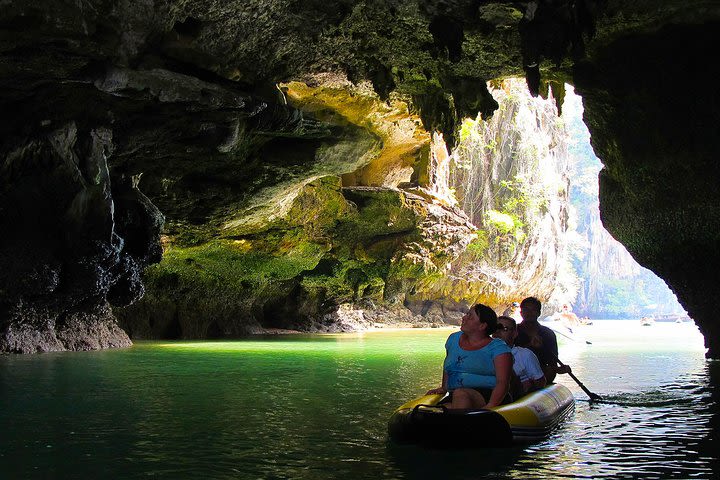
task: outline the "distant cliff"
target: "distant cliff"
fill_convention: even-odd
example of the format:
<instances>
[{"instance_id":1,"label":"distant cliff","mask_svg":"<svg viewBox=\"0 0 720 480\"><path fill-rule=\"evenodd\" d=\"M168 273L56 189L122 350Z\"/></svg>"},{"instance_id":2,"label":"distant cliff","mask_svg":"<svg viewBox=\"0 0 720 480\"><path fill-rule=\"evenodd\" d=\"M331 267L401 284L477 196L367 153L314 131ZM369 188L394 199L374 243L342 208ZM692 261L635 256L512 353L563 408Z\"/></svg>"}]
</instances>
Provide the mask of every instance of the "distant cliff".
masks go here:
<instances>
[{"instance_id":1,"label":"distant cliff","mask_svg":"<svg viewBox=\"0 0 720 480\"><path fill-rule=\"evenodd\" d=\"M568 99L572 106L567 113L575 113L566 117L568 131L574 140L570 145L570 153L573 158L571 193L571 203L577 218L576 224L577 236L572 248L573 267L582 280L576 300L572 305L575 313L595 318L630 318L656 314L685 313L675 296L662 279L649 270L639 265L626 248L609 234L601 222L598 197L598 174L602 167L600 160L595 156L590 144L590 135L581 117L580 97L569 94Z\"/></svg>"},{"instance_id":2,"label":"distant cliff","mask_svg":"<svg viewBox=\"0 0 720 480\"><path fill-rule=\"evenodd\" d=\"M426 289L435 296L485 302L503 309L513 301L532 295L557 306L575 298L578 282L570 265L569 243L574 232L569 222L569 203L570 171L573 161L568 152L570 138L561 113L564 91L558 84L554 92L545 92L546 98L531 96L524 79L508 79L492 84L489 89L500 106L491 118L466 119L461 128L450 166L449 185L462 209L467 213L476 228L476 238L446 277Z\"/></svg>"}]
</instances>

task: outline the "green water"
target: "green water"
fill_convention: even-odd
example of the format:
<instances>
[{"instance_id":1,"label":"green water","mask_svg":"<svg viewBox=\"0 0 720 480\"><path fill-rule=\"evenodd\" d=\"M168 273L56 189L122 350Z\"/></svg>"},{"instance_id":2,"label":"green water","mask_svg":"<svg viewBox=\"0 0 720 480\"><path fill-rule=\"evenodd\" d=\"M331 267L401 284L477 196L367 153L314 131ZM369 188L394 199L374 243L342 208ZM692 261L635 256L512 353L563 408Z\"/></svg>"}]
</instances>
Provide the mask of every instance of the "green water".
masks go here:
<instances>
[{"instance_id":1,"label":"green water","mask_svg":"<svg viewBox=\"0 0 720 480\"><path fill-rule=\"evenodd\" d=\"M229 342L142 342L124 350L0 357L0 478L240 478L244 479L455 478L715 478L719 474L717 453L718 398L716 364L704 361L701 336L691 324L659 324L654 327L639 327L633 322L607 321L585 328L583 334L592 342L562 342L561 357L587 386L614 403L590 405L574 382L564 375L558 380L572 389L578 401L575 413L563 427L545 441L530 446L486 451L431 450L390 444L386 436L386 421L395 407L438 383L447 330L419 330L326 336L288 336Z\"/></svg>"}]
</instances>

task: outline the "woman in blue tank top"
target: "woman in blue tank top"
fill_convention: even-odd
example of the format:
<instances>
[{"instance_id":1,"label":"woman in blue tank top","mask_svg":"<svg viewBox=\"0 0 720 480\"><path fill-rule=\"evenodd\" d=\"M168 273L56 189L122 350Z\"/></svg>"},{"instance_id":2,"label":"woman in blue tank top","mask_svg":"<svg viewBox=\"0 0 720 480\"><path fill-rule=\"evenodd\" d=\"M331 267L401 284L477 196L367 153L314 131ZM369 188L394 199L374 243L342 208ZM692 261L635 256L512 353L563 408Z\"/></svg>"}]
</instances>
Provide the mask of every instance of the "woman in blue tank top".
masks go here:
<instances>
[{"instance_id":1,"label":"woman in blue tank top","mask_svg":"<svg viewBox=\"0 0 720 480\"><path fill-rule=\"evenodd\" d=\"M497 315L490 307L477 303L463 316L460 331L450 335L445 344L446 356L443 366L442 387L428 391L428 394L451 392L451 402L443 404L448 408L455 409L474 409L495 407L503 403L508 393L513 361L511 351L505 342L491 337L497 328Z\"/></svg>"}]
</instances>

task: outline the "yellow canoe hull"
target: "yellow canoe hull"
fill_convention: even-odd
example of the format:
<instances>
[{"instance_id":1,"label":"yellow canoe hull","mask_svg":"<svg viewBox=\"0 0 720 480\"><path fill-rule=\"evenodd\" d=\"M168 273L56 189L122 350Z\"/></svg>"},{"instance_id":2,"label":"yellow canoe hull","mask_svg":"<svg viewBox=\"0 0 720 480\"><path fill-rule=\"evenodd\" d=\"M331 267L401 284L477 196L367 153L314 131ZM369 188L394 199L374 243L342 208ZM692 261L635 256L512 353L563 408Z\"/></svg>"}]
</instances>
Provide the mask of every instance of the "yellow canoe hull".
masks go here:
<instances>
[{"instance_id":1,"label":"yellow canoe hull","mask_svg":"<svg viewBox=\"0 0 720 480\"><path fill-rule=\"evenodd\" d=\"M396 410L391 417L388 426L389 435L394 440L401 443L422 443L441 444L453 438L452 443L461 442L476 445L503 446L540 440L549 436L574 409L574 396L564 385L553 384L525 396L512 403L489 409L460 411L446 410L438 404L445 395L426 395L405 403Z\"/></svg>"}]
</instances>

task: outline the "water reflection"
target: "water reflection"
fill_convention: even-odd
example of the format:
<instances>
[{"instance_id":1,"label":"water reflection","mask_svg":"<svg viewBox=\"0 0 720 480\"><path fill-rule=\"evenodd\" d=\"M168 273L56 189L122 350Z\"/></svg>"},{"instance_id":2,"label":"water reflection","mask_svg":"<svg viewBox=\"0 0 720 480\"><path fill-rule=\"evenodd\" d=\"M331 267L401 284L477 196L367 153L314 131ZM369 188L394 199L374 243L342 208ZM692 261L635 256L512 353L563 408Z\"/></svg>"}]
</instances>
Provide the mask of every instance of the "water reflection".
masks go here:
<instances>
[{"instance_id":1,"label":"water reflection","mask_svg":"<svg viewBox=\"0 0 720 480\"><path fill-rule=\"evenodd\" d=\"M202 478L398 479L569 478L717 478L718 456L720 362L705 362L701 346L678 347L677 342L657 341L655 351L644 346L620 348L613 341L617 327L594 332L593 346L571 349L560 346L564 359L590 389L602 395L608 402L590 404L585 394L564 375L559 380L573 390L578 400L574 415L547 440L530 446L498 450L441 450L389 444L386 433L387 418L395 407L439 382L445 332L406 332L380 335L277 338L247 342L142 343L131 350L0 358L0 470L5 478L117 477Z\"/></svg>"},{"instance_id":2,"label":"water reflection","mask_svg":"<svg viewBox=\"0 0 720 480\"><path fill-rule=\"evenodd\" d=\"M526 454L525 448L520 447L497 449L485 449L481 451L464 449L454 450L450 448L444 449L435 448L431 449L410 445L400 445L388 444L387 451L393 469L403 473L403 478L447 478L467 480L495 478L513 478L508 476L511 472L517 468L518 463Z\"/></svg>"}]
</instances>

